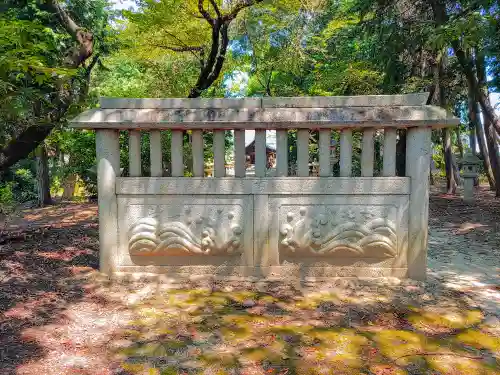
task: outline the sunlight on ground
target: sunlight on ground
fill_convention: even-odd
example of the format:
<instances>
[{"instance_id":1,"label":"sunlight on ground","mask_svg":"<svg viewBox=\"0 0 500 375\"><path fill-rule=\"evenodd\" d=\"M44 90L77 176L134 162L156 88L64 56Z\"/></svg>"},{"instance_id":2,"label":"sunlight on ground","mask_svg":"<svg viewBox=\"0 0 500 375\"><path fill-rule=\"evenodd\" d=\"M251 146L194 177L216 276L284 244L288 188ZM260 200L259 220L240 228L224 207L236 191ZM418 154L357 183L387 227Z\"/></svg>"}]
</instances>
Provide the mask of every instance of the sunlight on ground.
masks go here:
<instances>
[{"instance_id":1,"label":"sunlight on ground","mask_svg":"<svg viewBox=\"0 0 500 375\"><path fill-rule=\"evenodd\" d=\"M136 319L130 321L127 328L120 333L122 346L116 352L121 368L131 374L321 374L498 374L500 351L498 328L485 323L483 314L477 310L461 308L457 306L439 307L449 302L444 300L418 308L411 306L396 306L391 302L355 303L356 298L329 293L304 294L290 289L278 292L259 292L192 289L171 291L140 302L134 308Z\"/></svg>"},{"instance_id":2,"label":"sunlight on ground","mask_svg":"<svg viewBox=\"0 0 500 375\"><path fill-rule=\"evenodd\" d=\"M391 374L466 375L499 374L500 341L498 271L498 211L492 200L473 209L432 197L428 283L421 283L403 280L395 284L380 282L365 284L358 281L312 286L300 290L280 284L185 283L182 290L155 281L138 279L114 283L95 271L98 264L98 230L94 204L73 204L25 213L1 229L0 258L0 375L87 375L298 374L345 374L386 375ZM466 233L454 234L461 227Z\"/></svg>"}]
</instances>

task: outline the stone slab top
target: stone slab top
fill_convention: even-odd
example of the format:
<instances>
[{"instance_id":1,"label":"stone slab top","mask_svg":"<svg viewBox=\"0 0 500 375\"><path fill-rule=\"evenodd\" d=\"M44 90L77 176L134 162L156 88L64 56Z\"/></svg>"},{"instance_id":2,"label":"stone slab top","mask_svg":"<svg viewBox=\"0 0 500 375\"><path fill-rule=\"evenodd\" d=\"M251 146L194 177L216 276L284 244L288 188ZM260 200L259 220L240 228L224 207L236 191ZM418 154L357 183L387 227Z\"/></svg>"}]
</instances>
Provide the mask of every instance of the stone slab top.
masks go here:
<instances>
[{"instance_id":1,"label":"stone slab top","mask_svg":"<svg viewBox=\"0 0 500 375\"><path fill-rule=\"evenodd\" d=\"M247 108L320 108L343 107L398 106L418 106L426 104L429 94L428 92L399 95L376 95L354 96L335 96L297 97L258 97L234 98L120 98L101 97L99 102L102 109L224 109Z\"/></svg>"},{"instance_id":2,"label":"stone slab top","mask_svg":"<svg viewBox=\"0 0 500 375\"><path fill-rule=\"evenodd\" d=\"M148 99L100 98L100 108L85 111L70 122L74 128L121 129L174 129L178 130L195 129L201 130L214 129L223 130L238 129L292 129L305 128L309 129L374 128L386 128L390 127L403 128L421 126L437 128L458 125L459 121L440 107L425 105L429 93L418 93L403 95L391 95L328 97L251 98L193 99Z\"/></svg>"}]
</instances>

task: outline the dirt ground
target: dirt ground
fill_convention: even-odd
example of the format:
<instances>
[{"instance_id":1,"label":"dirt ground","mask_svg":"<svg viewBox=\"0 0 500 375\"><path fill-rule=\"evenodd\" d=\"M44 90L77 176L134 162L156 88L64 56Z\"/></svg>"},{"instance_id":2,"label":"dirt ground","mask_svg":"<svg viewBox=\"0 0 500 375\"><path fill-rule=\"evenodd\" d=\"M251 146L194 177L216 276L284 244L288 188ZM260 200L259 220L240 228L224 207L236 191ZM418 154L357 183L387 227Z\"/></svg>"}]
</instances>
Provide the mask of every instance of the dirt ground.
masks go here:
<instances>
[{"instance_id":1,"label":"dirt ground","mask_svg":"<svg viewBox=\"0 0 500 375\"><path fill-rule=\"evenodd\" d=\"M500 362L500 201L482 187L474 205L463 204L461 198L442 195L437 188L432 192L430 203L429 278L427 283L412 282L367 284L354 282L310 288L268 284L256 285L223 285L215 284L175 286L137 281L110 282L96 271L98 263L98 230L96 204L69 203L19 212L12 217L0 219L0 374L11 375L196 374L403 374L499 374Z\"/></svg>"}]
</instances>

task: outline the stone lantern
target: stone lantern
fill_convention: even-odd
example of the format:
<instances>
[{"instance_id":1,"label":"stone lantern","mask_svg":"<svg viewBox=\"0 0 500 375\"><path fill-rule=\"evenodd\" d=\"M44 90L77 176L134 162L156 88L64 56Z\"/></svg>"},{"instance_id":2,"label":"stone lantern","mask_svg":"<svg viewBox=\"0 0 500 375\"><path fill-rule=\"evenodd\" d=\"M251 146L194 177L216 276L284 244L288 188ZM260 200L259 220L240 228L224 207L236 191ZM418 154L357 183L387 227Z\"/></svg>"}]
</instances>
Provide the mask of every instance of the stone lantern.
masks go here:
<instances>
[{"instance_id":1,"label":"stone lantern","mask_svg":"<svg viewBox=\"0 0 500 375\"><path fill-rule=\"evenodd\" d=\"M469 152L465 156L461 161L461 166L462 172L461 174L464 179L464 201L469 202L474 202L474 180L478 177L479 173L479 168L481 161L478 157Z\"/></svg>"}]
</instances>

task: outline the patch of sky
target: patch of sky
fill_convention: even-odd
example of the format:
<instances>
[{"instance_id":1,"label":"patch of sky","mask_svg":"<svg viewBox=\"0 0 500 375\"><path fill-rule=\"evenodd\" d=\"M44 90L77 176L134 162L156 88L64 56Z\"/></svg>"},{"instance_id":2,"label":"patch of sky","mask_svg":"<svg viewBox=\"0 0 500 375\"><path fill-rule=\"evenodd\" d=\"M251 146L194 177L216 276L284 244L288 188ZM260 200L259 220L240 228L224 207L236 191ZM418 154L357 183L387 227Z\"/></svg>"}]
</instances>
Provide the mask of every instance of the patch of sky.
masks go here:
<instances>
[{"instance_id":1,"label":"patch of sky","mask_svg":"<svg viewBox=\"0 0 500 375\"><path fill-rule=\"evenodd\" d=\"M119 10L136 10L138 7L136 1L137 0L117 0L112 2L113 5L112 5L114 9Z\"/></svg>"},{"instance_id":2,"label":"patch of sky","mask_svg":"<svg viewBox=\"0 0 500 375\"><path fill-rule=\"evenodd\" d=\"M247 36L243 36L239 38L232 40L229 45L229 49L235 57L244 56L251 56L253 53L252 49L250 48L249 39Z\"/></svg>"}]
</instances>

